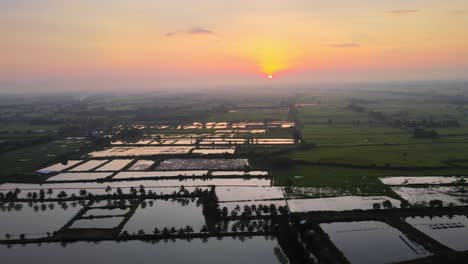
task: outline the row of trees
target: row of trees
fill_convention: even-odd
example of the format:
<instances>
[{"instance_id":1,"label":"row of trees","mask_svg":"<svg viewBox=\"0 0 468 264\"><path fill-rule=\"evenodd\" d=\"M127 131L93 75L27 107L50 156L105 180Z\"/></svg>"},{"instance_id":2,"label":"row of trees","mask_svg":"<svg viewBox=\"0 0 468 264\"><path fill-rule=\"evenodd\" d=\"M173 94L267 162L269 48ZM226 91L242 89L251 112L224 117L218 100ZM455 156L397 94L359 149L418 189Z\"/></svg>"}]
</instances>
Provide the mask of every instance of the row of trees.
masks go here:
<instances>
[{"instance_id":1,"label":"row of trees","mask_svg":"<svg viewBox=\"0 0 468 264\"><path fill-rule=\"evenodd\" d=\"M127 194L120 188L116 188L114 193L112 187L108 186L105 190L105 194L101 195L91 193L84 189L79 190L77 195L74 193L69 194L64 190L59 191L56 196L56 198L52 198L54 191L53 189L41 190L34 192L28 192L25 199L40 202L58 198L59 199L71 199L79 197L89 199L89 200L111 198L117 199L122 198L156 198L172 196L181 196L196 197L208 194L209 190L203 189L196 187L193 191L189 191L183 186L180 187L178 191L173 191L172 194L157 193L152 191L153 190L146 191L145 187L141 185L139 188L131 187L130 188ZM20 200L21 189L17 189L4 193L0 193L0 201L7 201L5 202Z\"/></svg>"}]
</instances>

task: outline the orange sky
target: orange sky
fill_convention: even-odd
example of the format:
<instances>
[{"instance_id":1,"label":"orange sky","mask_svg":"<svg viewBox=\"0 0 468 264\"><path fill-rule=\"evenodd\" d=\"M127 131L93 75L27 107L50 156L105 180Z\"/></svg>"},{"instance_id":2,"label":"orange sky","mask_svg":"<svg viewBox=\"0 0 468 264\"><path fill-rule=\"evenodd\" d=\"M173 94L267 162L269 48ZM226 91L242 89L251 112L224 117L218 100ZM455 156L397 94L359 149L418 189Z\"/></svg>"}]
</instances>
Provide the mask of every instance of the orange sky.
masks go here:
<instances>
[{"instance_id":1,"label":"orange sky","mask_svg":"<svg viewBox=\"0 0 468 264\"><path fill-rule=\"evenodd\" d=\"M437 0L392 1L350 0L345 2L336 0L268 0L250 0L228 1L194 0L154 1L106 0L99 1L83 0L70 2L57 0L7 0L0 3L0 83L10 83L32 87L35 80L58 80L71 82L78 80L105 81L110 87L123 81L137 85L142 81L159 85L198 85L227 82L247 84L262 81L270 74L277 80L305 82L361 80L448 79L467 79L468 75L468 4L466 0L441 1Z\"/></svg>"}]
</instances>

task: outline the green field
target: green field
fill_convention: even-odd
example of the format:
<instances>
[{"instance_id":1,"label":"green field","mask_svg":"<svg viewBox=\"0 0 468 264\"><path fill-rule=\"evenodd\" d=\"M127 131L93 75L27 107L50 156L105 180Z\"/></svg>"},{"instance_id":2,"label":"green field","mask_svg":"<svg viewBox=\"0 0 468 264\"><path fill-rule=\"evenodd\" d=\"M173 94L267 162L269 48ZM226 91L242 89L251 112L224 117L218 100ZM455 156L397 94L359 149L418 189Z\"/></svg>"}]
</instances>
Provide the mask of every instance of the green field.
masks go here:
<instances>
[{"instance_id":1,"label":"green field","mask_svg":"<svg viewBox=\"0 0 468 264\"><path fill-rule=\"evenodd\" d=\"M11 151L0 154L0 175L4 178L12 179L13 178L19 179L23 176L31 175L35 171L54 162L59 162L60 159L64 157L72 157L74 154L79 153L81 147L88 145L85 141L64 141L56 141L37 145L13 151Z\"/></svg>"},{"instance_id":2,"label":"green field","mask_svg":"<svg viewBox=\"0 0 468 264\"><path fill-rule=\"evenodd\" d=\"M249 111L243 110L236 112L229 112L217 114L210 116L209 119L211 121L229 121L227 122L236 121L253 121L276 120L288 120L288 113L275 113L256 111Z\"/></svg>"}]
</instances>

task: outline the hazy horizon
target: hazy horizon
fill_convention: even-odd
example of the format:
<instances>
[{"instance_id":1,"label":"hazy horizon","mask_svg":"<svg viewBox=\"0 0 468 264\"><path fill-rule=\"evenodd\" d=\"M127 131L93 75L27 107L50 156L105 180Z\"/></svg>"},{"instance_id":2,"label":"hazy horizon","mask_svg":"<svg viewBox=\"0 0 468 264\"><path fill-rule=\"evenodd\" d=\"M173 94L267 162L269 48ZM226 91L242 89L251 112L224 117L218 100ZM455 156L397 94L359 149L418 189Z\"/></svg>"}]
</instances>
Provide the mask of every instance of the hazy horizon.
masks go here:
<instances>
[{"instance_id":1,"label":"hazy horizon","mask_svg":"<svg viewBox=\"0 0 468 264\"><path fill-rule=\"evenodd\" d=\"M366 0L337 1L277 0L236 1L146 1L96 1L84 0L71 3L55 0L34 1L30 0L6 0L0 4L0 90L13 92L97 90L106 91L132 89L142 90L179 89L197 89L201 87L237 87L328 83L433 80L468 80L468 38L463 25L468 25L468 2L461 0L446 2L431 0L378 2Z\"/></svg>"}]
</instances>

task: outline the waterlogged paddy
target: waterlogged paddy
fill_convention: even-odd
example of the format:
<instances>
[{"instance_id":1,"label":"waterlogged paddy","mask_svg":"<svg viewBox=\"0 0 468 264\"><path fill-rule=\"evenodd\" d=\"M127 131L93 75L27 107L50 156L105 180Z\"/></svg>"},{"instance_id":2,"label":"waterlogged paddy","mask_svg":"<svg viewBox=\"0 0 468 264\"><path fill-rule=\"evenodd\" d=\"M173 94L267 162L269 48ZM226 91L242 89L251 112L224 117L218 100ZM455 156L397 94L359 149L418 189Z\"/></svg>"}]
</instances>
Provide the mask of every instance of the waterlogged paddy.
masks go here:
<instances>
[{"instance_id":1,"label":"waterlogged paddy","mask_svg":"<svg viewBox=\"0 0 468 264\"><path fill-rule=\"evenodd\" d=\"M178 188L181 186L198 187L215 185L216 186L224 186L239 187L243 186L252 187L266 187L271 185L270 179L259 179L255 178L249 179L239 179L222 178L218 179L191 179L181 180L171 179L152 181L154 180L126 181L121 181L97 183L98 182L74 183L58 183L36 184L4 184L0 185L0 192L4 193L15 190L17 188L22 190L18 197L22 198L26 198L27 192L52 189L53 193L50 197L55 197L62 190L66 192L70 195L74 192L77 196L80 189L84 189L95 194L105 194L105 189L109 186L114 192L117 188L121 188L124 192L132 187L137 188L143 186L146 188L158 188L162 189L171 187Z\"/></svg>"},{"instance_id":2,"label":"waterlogged paddy","mask_svg":"<svg viewBox=\"0 0 468 264\"><path fill-rule=\"evenodd\" d=\"M124 220L124 217L108 217L104 218L83 219L79 219L73 222L73 224L68 228L73 229L109 229L118 227L120 223Z\"/></svg>"},{"instance_id":3,"label":"waterlogged paddy","mask_svg":"<svg viewBox=\"0 0 468 264\"><path fill-rule=\"evenodd\" d=\"M448 204L459 205L464 205L468 204L468 194L463 191L465 189L462 187L454 187L434 186L430 186L422 188L410 187L398 187L396 186L391 189L405 200L412 204L428 205L430 201L435 199L443 201L444 205L450 205Z\"/></svg>"},{"instance_id":4,"label":"waterlogged paddy","mask_svg":"<svg viewBox=\"0 0 468 264\"><path fill-rule=\"evenodd\" d=\"M156 169L159 170L211 170L230 170L243 169L249 167L249 163L247 159L169 159L162 161Z\"/></svg>"},{"instance_id":5,"label":"waterlogged paddy","mask_svg":"<svg viewBox=\"0 0 468 264\"><path fill-rule=\"evenodd\" d=\"M66 173L61 173L55 176L51 177L46 180L47 182L56 181L84 181L102 179L108 177L112 175L112 172L79 172L73 173L70 172Z\"/></svg>"},{"instance_id":6,"label":"waterlogged paddy","mask_svg":"<svg viewBox=\"0 0 468 264\"><path fill-rule=\"evenodd\" d=\"M59 264L66 260L67 264L95 263L105 259L106 263L121 264L135 263L144 264L157 263L188 264L197 263L216 264L220 263L229 264L256 264L260 263L281 264L273 251L277 244L276 239L260 236L249 238L224 238L220 239L212 238L206 240L194 239L190 241L184 240L150 242L136 241L131 241L118 243L107 241L96 243L81 242L68 244L64 246L58 243L43 244L39 246L34 244L9 248L0 245L0 254L4 263L26 264L34 262L39 263Z\"/></svg>"},{"instance_id":7,"label":"waterlogged paddy","mask_svg":"<svg viewBox=\"0 0 468 264\"><path fill-rule=\"evenodd\" d=\"M169 177L174 177L185 176L190 177L188 176L199 177L205 176L209 173L208 172L207 170L195 170L191 171L147 171L125 172L121 172L114 176L113 179L120 179L143 178L148 178Z\"/></svg>"},{"instance_id":8,"label":"waterlogged paddy","mask_svg":"<svg viewBox=\"0 0 468 264\"><path fill-rule=\"evenodd\" d=\"M447 216L435 217L413 217L405 218L405 221L424 233L443 244L455 250L461 251L468 250L468 218L464 216L457 215L452 217Z\"/></svg>"},{"instance_id":9,"label":"waterlogged paddy","mask_svg":"<svg viewBox=\"0 0 468 264\"><path fill-rule=\"evenodd\" d=\"M258 201L238 202L221 202L219 203L219 207L221 210L224 206L228 209L228 213L237 208L235 207L239 206L243 211L244 206L248 206L250 207L254 204L258 209L259 205L267 206L274 205L278 208L280 206L285 207L286 205L286 201L284 200L259 200L261 201L256 200Z\"/></svg>"},{"instance_id":10,"label":"waterlogged paddy","mask_svg":"<svg viewBox=\"0 0 468 264\"><path fill-rule=\"evenodd\" d=\"M291 212L297 212L320 211L337 211L354 210L358 209L365 210L373 209L373 204L378 203L383 209L382 203L387 200L391 202L394 207L400 207L400 201L384 196L343 196L341 197L320 198L308 199L289 199L288 202Z\"/></svg>"},{"instance_id":11,"label":"waterlogged paddy","mask_svg":"<svg viewBox=\"0 0 468 264\"><path fill-rule=\"evenodd\" d=\"M138 160L127 170L132 171L139 171L146 170L152 166L155 162L156 161L148 160Z\"/></svg>"},{"instance_id":12,"label":"waterlogged paddy","mask_svg":"<svg viewBox=\"0 0 468 264\"><path fill-rule=\"evenodd\" d=\"M430 185L430 184L434 185L441 184L448 184L460 182L466 182L468 179L467 177L454 177L456 176L448 177L425 176L413 177L409 177L399 176L397 177L387 177L379 178L382 182L383 183L387 185L406 185L425 184Z\"/></svg>"},{"instance_id":13,"label":"waterlogged paddy","mask_svg":"<svg viewBox=\"0 0 468 264\"><path fill-rule=\"evenodd\" d=\"M200 149L195 149L191 152L194 154L200 154L204 155L215 154L234 154L236 149L234 148L198 148Z\"/></svg>"},{"instance_id":14,"label":"waterlogged paddy","mask_svg":"<svg viewBox=\"0 0 468 264\"><path fill-rule=\"evenodd\" d=\"M52 172L59 172L69 168L78 164L82 162L82 160L69 160L66 164L58 163L45 168L41 169L36 172L40 173L44 173L46 174Z\"/></svg>"},{"instance_id":15,"label":"waterlogged paddy","mask_svg":"<svg viewBox=\"0 0 468 264\"><path fill-rule=\"evenodd\" d=\"M281 187L216 187L216 193L218 197L219 201L225 201L223 202L234 201L245 201L268 200L275 200L285 199Z\"/></svg>"},{"instance_id":16,"label":"waterlogged paddy","mask_svg":"<svg viewBox=\"0 0 468 264\"><path fill-rule=\"evenodd\" d=\"M0 217L0 235L1 239L5 238L6 234L10 234L12 238L18 238L20 234L25 234L27 238L45 237L47 232L52 232L56 231L62 227L74 216L75 216L82 207L77 204L68 202L68 203L47 202L45 203L14 203L12 207L7 204L1 206Z\"/></svg>"},{"instance_id":17,"label":"waterlogged paddy","mask_svg":"<svg viewBox=\"0 0 468 264\"><path fill-rule=\"evenodd\" d=\"M107 160L90 160L70 170L70 171L75 172L79 172L92 170L101 165L109 161Z\"/></svg>"},{"instance_id":18,"label":"waterlogged paddy","mask_svg":"<svg viewBox=\"0 0 468 264\"><path fill-rule=\"evenodd\" d=\"M100 151L91 152L89 155L96 158L111 157L130 157L143 156L164 155L168 155L187 154L194 148L190 146L159 146L155 147L149 146L144 147L113 147Z\"/></svg>"},{"instance_id":19,"label":"waterlogged paddy","mask_svg":"<svg viewBox=\"0 0 468 264\"><path fill-rule=\"evenodd\" d=\"M111 208L113 209L105 208L90 208L92 209L88 209L84 215L83 213L83 217L98 216L116 216L123 215L129 212L130 209L128 208L123 209L119 208Z\"/></svg>"},{"instance_id":20,"label":"waterlogged paddy","mask_svg":"<svg viewBox=\"0 0 468 264\"><path fill-rule=\"evenodd\" d=\"M374 221L361 221L359 222L339 222L327 224L321 224L320 227L329 235L331 240L351 263L368 264L390 263L420 258L430 255L423 247L410 240L400 231L382 222Z\"/></svg>"},{"instance_id":21,"label":"waterlogged paddy","mask_svg":"<svg viewBox=\"0 0 468 264\"><path fill-rule=\"evenodd\" d=\"M141 230L148 234L151 234L155 228L162 229L165 227L169 228L174 227L177 229L186 227L188 225L192 227L197 233L206 222L202 213L202 206L197 204L197 202L189 199L178 199L176 200L146 200L141 204L139 206L135 213L124 226L123 231L127 231L131 234L136 233Z\"/></svg>"},{"instance_id":22,"label":"waterlogged paddy","mask_svg":"<svg viewBox=\"0 0 468 264\"><path fill-rule=\"evenodd\" d=\"M134 161L131 159L115 159L117 160L113 160L106 164L95 170L97 171L119 171L125 167L131 162Z\"/></svg>"},{"instance_id":23,"label":"waterlogged paddy","mask_svg":"<svg viewBox=\"0 0 468 264\"><path fill-rule=\"evenodd\" d=\"M267 176L270 174L266 171L213 171L210 175L214 177L218 176Z\"/></svg>"}]
</instances>

